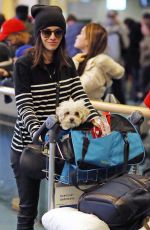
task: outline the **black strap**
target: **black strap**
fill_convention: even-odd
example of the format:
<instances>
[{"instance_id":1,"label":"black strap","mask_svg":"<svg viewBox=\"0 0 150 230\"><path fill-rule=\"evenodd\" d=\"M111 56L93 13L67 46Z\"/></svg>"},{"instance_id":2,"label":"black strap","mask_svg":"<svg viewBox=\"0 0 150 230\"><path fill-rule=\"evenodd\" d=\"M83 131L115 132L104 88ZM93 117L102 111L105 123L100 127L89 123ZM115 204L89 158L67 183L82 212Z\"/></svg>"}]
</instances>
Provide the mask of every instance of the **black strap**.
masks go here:
<instances>
[{"instance_id":1,"label":"black strap","mask_svg":"<svg viewBox=\"0 0 150 230\"><path fill-rule=\"evenodd\" d=\"M123 134L121 131L122 138L123 136L124 144L124 169L125 173L127 171L129 156L129 145L127 133L123 132Z\"/></svg>"},{"instance_id":2,"label":"black strap","mask_svg":"<svg viewBox=\"0 0 150 230\"><path fill-rule=\"evenodd\" d=\"M60 82L59 84L60 78L60 73L61 75L60 70L59 72L56 68L54 74L55 76L54 77L56 80L56 109L59 105L59 101L60 87Z\"/></svg>"},{"instance_id":3,"label":"black strap","mask_svg":"<svg viewBox=\"0 0 150 230\"><path fill-rule=\"evenodd\" d=\"M85 156L87 152L89 144L90 144L90 142L88 138L88 137L85 136L83 140L83 144L82 153L82 161L84 161Z\"/></svg>"}]
</instances>

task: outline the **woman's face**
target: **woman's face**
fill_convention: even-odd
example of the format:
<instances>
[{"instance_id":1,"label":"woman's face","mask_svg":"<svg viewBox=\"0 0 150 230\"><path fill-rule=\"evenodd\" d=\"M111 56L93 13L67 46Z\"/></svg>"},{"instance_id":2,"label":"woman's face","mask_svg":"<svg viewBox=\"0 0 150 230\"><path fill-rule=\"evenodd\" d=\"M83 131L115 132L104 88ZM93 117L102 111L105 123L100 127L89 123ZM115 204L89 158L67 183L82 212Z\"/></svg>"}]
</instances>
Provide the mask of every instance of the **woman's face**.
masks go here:
<instances>
[{"instance_id":1,"label":"woman's face","mask_svg":"<svg viewBox=\"0 0 150 230\"><path fill-rule=\"evenodd\" d=\"M59 27L55 26L52 26L48 27L40 31L40 34L43 45L48 51L52 51L52 52L56 50L60 44L62 39L64 35L64 34L63 30Z\"/></svg>"},{"instance_id":2,"label":"woman's face","mask_svg":"<svg viewBox=\"0 0 150 230\"><path fill-rule=\"evenodd\" d=\"M81 32L76 38L75 42L74 47L80 49L82 52L87 53L88 49L88 41L86 37L85 27L83 27L83 30L82 28Z\"/></svg>"},{"instance_id":3,"label":"woman's face","mask_svg":"<svg viewBox=\"0 0 150 230\"><path fill-rule=\"evenodd\" d=\"M142 22L141 26L141 30L143 35L148 36L146 35L150 35L150 31L144 22L143 24Z\"/></svg>"}]
</instances>

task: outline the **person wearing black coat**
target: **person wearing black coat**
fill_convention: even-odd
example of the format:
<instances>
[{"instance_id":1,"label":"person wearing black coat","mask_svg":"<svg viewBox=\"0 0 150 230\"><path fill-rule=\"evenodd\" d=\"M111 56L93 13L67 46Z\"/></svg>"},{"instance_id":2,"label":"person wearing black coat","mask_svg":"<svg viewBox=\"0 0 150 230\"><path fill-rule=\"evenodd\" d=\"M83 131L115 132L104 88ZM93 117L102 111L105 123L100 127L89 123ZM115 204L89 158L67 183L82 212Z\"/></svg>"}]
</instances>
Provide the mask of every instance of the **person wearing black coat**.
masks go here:
<instances>
[{"instance_id":1,"label":"person wearing black coat","mask_svg":"<svg viewBox=\"0 0 150 230\"><path fill-rule=\"evenodd\" d=\"M128 48L126 50L125 59L125 63L126 75L131 76L132 88L130 98L135 101L138 100L138 93L140 90L140 62L139 64L140 56L140 45L139 47L140 41L141 41L143 36L142 36L140 23L139 23L134 20L130 18L128 18L124 20L124 22L128 30L129 44Z\"/></svg>"}]
</instances>

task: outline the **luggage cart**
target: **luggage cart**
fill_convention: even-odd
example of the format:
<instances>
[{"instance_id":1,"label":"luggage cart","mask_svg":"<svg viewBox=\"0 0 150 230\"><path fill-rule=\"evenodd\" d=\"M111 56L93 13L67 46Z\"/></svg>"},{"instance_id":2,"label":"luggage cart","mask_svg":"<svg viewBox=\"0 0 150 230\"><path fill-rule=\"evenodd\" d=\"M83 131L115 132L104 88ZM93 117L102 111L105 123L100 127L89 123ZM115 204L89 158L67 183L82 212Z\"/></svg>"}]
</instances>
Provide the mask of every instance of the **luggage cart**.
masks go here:
<instances>
[{"instance_id":1,"label":"luggage cart","mask_svg":"<svg viewBox=\"0 0 150 230\"><path fill-rule=\"evenodd\" d=\"M48 185L48 210L55 208L55 185L60 182L61 184L69 186L73 186L70 177L71 172L70 168L68 168L67 175L57 174L55 172L55 160L56 158L62 161L64 161L64 166L65 164L65 160L62 153L58 142L57 141L57 137L60 130L60 128L58 124L56 124L53 128L48 130L47 134L49 141L49 152L47 156L48 158L48 169L44 171L47 173ZM102 168L100 169L96 169L86 170L80 171L80 179L81 187L84 186L88 187L91 185L87 182L89 181L93 184L97 182L99 179L101 174L103 174L103 180L109 177L109 175L111 172L112 171L107 172L106 168ZM61 156L55 156L55 150L57 149L60 155ZM118 167L116 173L118 172L119 173L121 168ZM79 194L81 195L81 190ZM63 168L62 171L63 173ZM94 173L94 178L93 176ZM105 174L104 172L105 170Z\"/></svg>"},{"instance_id":2,"label":"luggage cart","mask_svg":"<svg viewBox=\"0 0 150 230\"><path fill-rule=\"evenodd\" d=\"M44 171L47 173L48 183L48 210L54 209L55 205L54 199L55 189L55 178L56 180L55 173L55 154L56 144L58 148L57 138L60 131L60 127L55 118L52 114L42 126L41 126L33 140L34 143L37 143L37 141L42 132L43 132L46 128L47 132L49 147L49 154L47 154L48 162L48 168ZM92 183L96 183L101 175L103 175L103 180L105 180L109 178L111 173L110 168L109 166L109 171L105 170L107 168L95 169L95 171L89 170L89 174L85 175L87 176L87 181L91 181ZM140 113L136 113L130 117L130 121L135 125L136 125L138 129L141 124L143 120L142 114ZM139 166L135 165L131 168L132 173L138 173L138 167ZM90 179L90 175L94 175L92 174L95 173L95 178L91 180ZM116 174L122 169L118 167L117 169L116 167ZM68 179L67 177L67 183L65 183L63 180L63 184L69 184ZM61 151L59 151L62 158L64 160L63 155L62 157ZM58 175L58 182L60 178L60 175ZM84 180L84 184L86 184L86 180ZM111 167L113 171L115 168ZM69 170L68 173L69 175Z\"/></svg>"},{"instance_id":3,"label":"luggage cart","mask_svg":"<svg viewBox=\"0 0 150 230\"><path fill-rule=\"evenodd\" d=\"M61 129L59 125L56 121L55 118L53 120L53 116L54 115L48 117L48 118L39 129L33 139L33 144L37 145L41 145L40 141L39 143L39 138L44 132L48 138L47 142L49 147L44 150L44 147L43 149L43 153L40 154L44 154L46 158L45 163L46 161L45 166L42 171L45 173L45 176L48 180L48 210L55 208L55 188L58 187L54 185L58 184L60 175L57 174L56 176L55 171L55 158L65 161L65 160L62 155L57 142L58 136ZM55 157L55 151L57 147L60 153L60 157ZM62 185L66 186L66 182ZM80 192L78 196L82 195L81 194L81 192ZM42 164L43 166L43 161Z\"/></svg>"},{"instance_id":4,"label":"luggage cart","mask_svg":"<svg viewBox=\"0 0 150 230\"><path fill-rule=\"evenodd\" d=\"M63 157L59 148L59 144L57 142L58 136L60 129L59 125L58 123L54 124L53 120L51 125L47 124L48 121L49 123L49 118L40 128L37 132L33 139L33 144L38 144L38 140L44 130L47 129L47 133L46 135L48 138L49 148L47 149L47 153L42 153L46 155L47 167L46 169L42 168L45 173L48 180L48 210L55 208L55 187L58 183L56 182L58 182L62 183L65 187L66 189L66 186L71 186L67 188L73 187L70 180L70 168L68 168L67 175L63 176L61 175L55 174L55 151L56 147L60 153L60 158L62 161L66 161ZM80 180L81 184L87 187L89 187L91 182L93 184L97 182L101 175L102 173L104 176L104 170L105 172L105 178L109 177L109 172L111 171L108 172L104 169L93 169L88 171L84 170L80 171L80 176L81 176ZM79 196L83 193L79 190L77 196ZM118 172L120 172L120 168L118 168ZM78 190L75 188L74 186L74 190ZM86 183L90 181L90 183ZM57 158L59 158L58 155ZM93 176L94 173L94 178Z\"/></svg>"},{"instance_id":5,"label":"luggage cart","mask_svg":"<svg viewBox=\"0 0 150 230\"><path fill-rule=\"evenodd\" d=\"M47 135L49 138L49 155L44 153L43 151L43 153L47 159L45 162L47 162L48 164L44 167L48 166L48 168L44 169L43 167L43 172L49 176L47 176L48 182L48 210L50 210L54 208L54 196L53 198L54 192L54 165L55 151L56 141L57 129L59 128L59 124L57 123L57 119L55 115L52 115L47 118L47 119L38 130L33 138L33 144L37 145L41 145L41 141L40 143L39 138L44 132L44 135L49 134ZM46 161L48 160L48 162Z\"/></svg>"},{"instance_id":6,"label":"luggage cart","mask_svg":"<svg viewBox=\"0 0 150 230\"><path fill-rule=\"evenodd\" d=\"M48 210L55 208L54 193L55 195L55 151L57 143L57 136L60 128L58 123L52 121L53 125L50 125L44 124L42 128L41 127L34 138L33 142L36 142L41 134L41 132L46 127L48 131L47 133L48 139L49 137L48 143L49 141L49 156L47 156L48 160L48 165L49 165L47 173L48 173ZM131 122L135 121L134 122L137 127L138 128L142 122L143 118L139 116L138 118L134 120L135 117L131 117ZM137 165L134 165L132 169L132 173L138 173L138 169ZM149 230L150 229L148 225L147 224L147 220L145 224L145 229ZM107 173L106 176L108 176Z\"/></svg>"}]
</instances>

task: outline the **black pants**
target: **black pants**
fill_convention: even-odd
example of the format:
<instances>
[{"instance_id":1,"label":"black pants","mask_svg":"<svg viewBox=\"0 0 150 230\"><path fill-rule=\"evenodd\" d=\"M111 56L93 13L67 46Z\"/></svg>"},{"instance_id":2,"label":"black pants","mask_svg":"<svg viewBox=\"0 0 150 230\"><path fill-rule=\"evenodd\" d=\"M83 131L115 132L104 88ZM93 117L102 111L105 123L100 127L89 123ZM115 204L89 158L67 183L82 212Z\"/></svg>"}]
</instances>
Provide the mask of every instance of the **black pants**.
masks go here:
<instances>
[{"instance_id":1,"label":"black pants","mask_svg":"<svg viewBox=\"0 0 150 230\"><path fill-rule=\"evenodd\" d=\"M12 149L11 158L11 162L12 166L15 176L17 184L20 201L19 207L20 207L18 215L17 230L33 230L34 228L34 221L37 215L37 210L39 197L40 181L41 180L35 180L26 175L21 169L20 171L20 158L21 154L13 150Z\"/></svg>"}]
</instances>

